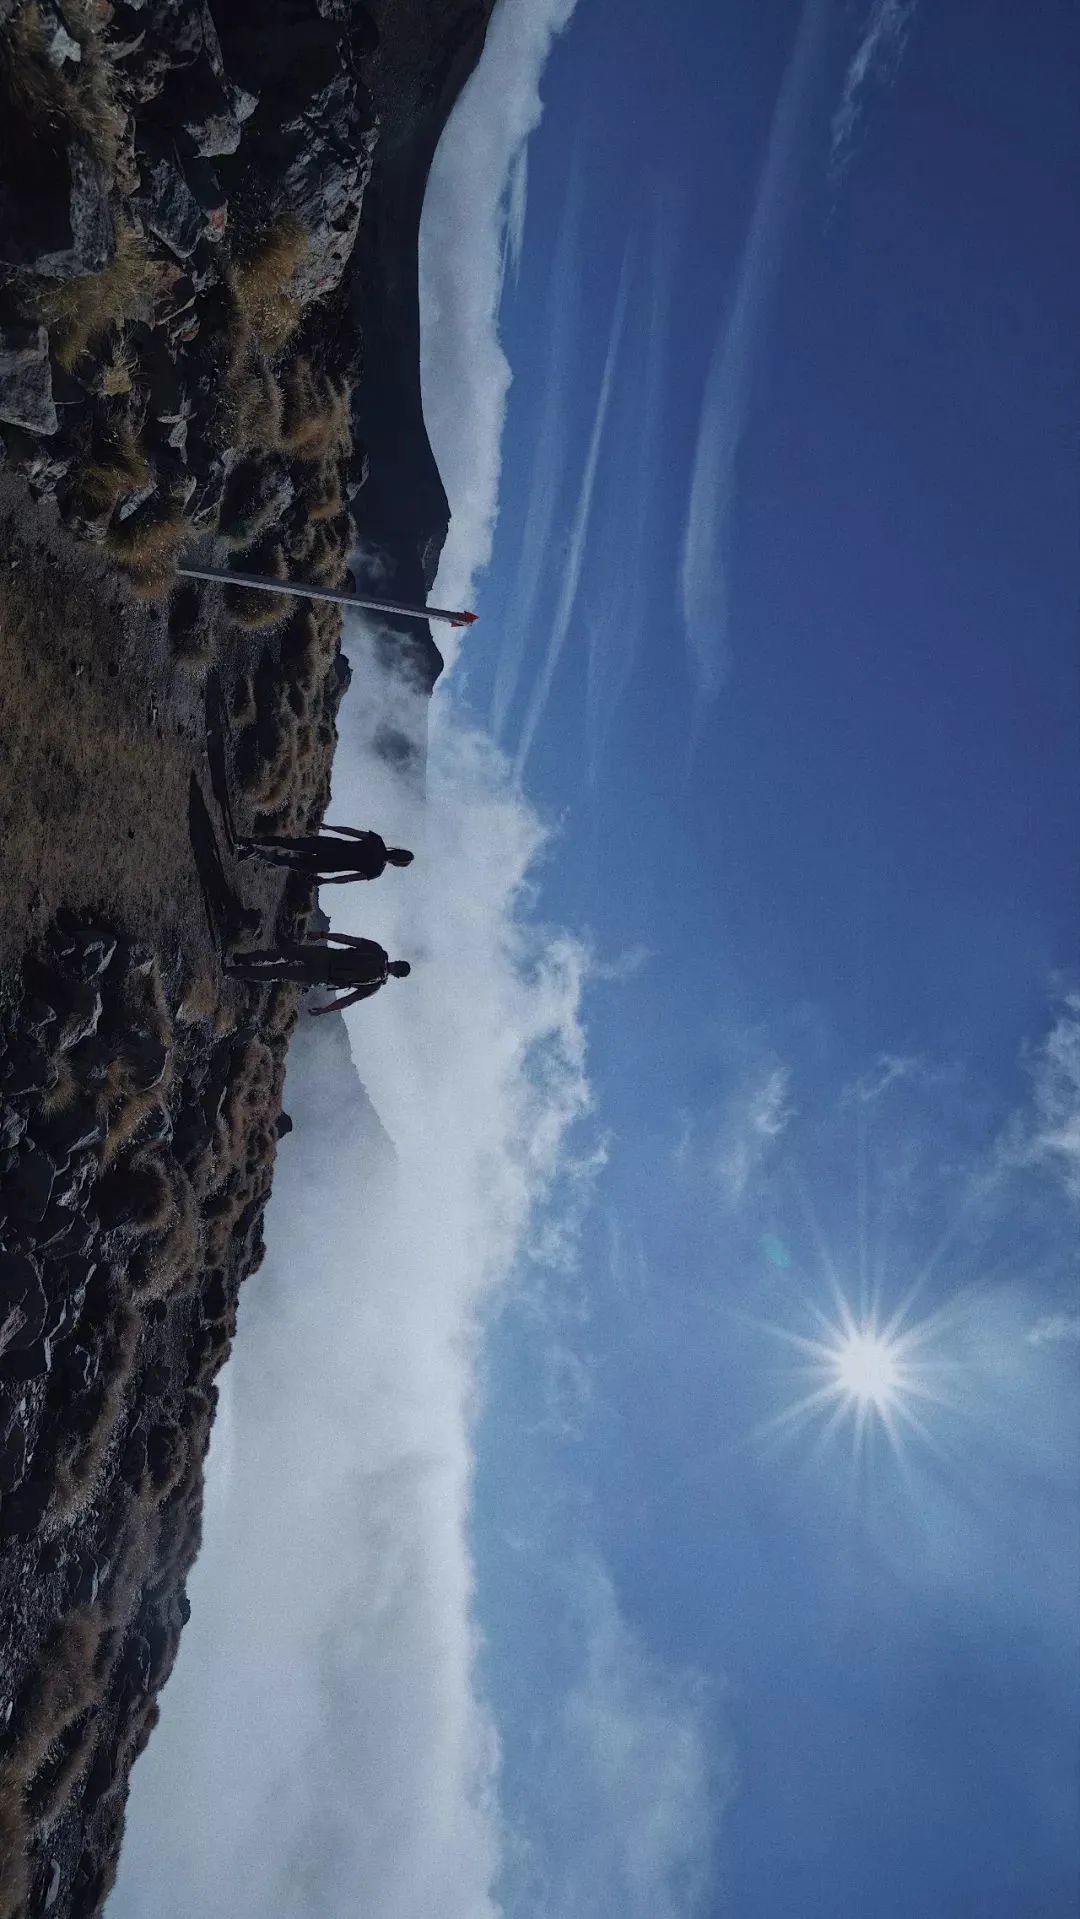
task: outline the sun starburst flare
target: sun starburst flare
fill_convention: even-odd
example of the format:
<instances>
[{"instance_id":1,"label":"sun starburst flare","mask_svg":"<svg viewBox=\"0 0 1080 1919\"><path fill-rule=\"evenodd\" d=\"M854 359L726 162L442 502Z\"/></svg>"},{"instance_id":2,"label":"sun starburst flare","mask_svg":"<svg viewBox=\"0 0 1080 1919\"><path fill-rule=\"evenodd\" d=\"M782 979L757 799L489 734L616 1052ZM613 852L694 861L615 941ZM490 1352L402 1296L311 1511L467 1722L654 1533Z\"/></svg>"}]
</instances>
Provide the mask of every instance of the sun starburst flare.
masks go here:
<instances>
[{"instance_id":1,"label":"sun starburst flare","mask_svg":"<svg viewBox=\"0 0 1080 1919\"><path fill-rule=\"evenodd\" d=\"M807 1389L760 1433L777 1435L820 1421L825 1440L849 1428L857 1454L875 1429L881 1433L899 1458L904 1435L935 1444L925 1416L931 1407L953 1404L946 1390L947 1376L955 1370L940 1352L941 1315L916 1323L907 1322L904 1310L885 1322L872 1312L859 1315L838 1293L834 1319L815 1306L810 1309L819 1329L816 1337L804 1336L771 1322L762 1329L800 1352L803 1363L794 1370Z\"/></svg>"}]
</instances>

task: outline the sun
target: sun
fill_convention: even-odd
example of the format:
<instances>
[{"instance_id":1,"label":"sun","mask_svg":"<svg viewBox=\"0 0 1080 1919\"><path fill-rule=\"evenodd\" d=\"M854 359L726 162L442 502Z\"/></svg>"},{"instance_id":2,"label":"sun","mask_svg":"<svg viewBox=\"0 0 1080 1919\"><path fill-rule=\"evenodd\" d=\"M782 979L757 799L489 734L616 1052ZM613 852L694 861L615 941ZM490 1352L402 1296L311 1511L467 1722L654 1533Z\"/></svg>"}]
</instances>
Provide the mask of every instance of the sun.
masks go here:
<instances>
[{"instance_id":1,"label":"sun","mask_svg":"<svg viewBox=\"0 0 1080 1919\"><path fill-rule=\"evenodd\" d=\"M848 1432L857 1458L879 1433L899 1460L904 1439L917 1439L937 1449L927 1420L933 1411L956 1405L951 1389L958 1368L940 1350L945 1314L914 1322L909 1317L910 1298L888 1318L868 1306L857 1309L836 1287L833 1316L809 1299L804 1302L815 1331L806 1335L774 1322L751 1322L798 1353L801 1361L788 1376L796 1391L784 1410L757 1429L759 1440L779 1439L818 1424L823 1442Z\"/></svg>"},{"instance_id":2,"label":"sun","mask_svg":"<svg viewBox=\"0 0 1080 1919\"><path fill-rule=\"evenodd\" d=\"M844 1394L856 1403L882 1410L890 1405L903 1389L903 1376L901 1358L897 1343L869 1328L856 1327L844 1334L831 1355L837 1384Z\"/></svg>"}]
</instances>

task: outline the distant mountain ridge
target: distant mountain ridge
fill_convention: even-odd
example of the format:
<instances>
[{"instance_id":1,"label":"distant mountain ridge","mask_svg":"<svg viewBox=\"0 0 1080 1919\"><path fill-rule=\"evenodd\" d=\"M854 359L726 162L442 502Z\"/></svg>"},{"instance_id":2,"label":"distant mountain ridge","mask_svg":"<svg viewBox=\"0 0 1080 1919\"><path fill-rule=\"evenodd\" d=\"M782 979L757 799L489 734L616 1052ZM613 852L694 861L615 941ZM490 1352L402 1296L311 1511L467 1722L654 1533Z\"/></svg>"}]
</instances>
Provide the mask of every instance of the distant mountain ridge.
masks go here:
<instances>
[{"instance_id":1,"label":"distant mountain ridge","mask_svg":"<svg viewBox=\"0 0 1080 1919\"><path fill-rule=\"evenodd\" d=\"M369 459L369 476L356 506L362 538L385 562L379 581L393 597L425 600L435 577L449 523L449 507L424 423L421 391L418 238L426 184L439 139L460 92L480 59L495 0L374 0L371 9L381 40L367 76L381 128L364 201L350 284L354 310L363 340L363 360L354 402L355 429ZM442 670L442 657L429 631L416 622L385 620L395 637L395 656L428 693Z\"/></svg>"}]
</instances>

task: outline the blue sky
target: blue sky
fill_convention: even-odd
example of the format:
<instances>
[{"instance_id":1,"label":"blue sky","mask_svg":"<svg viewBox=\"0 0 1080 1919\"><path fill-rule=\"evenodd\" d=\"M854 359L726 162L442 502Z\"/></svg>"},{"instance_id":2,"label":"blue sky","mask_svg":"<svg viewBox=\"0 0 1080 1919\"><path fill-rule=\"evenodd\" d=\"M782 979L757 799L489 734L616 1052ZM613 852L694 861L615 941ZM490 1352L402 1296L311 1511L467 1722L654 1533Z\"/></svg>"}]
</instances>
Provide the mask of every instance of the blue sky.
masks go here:
<instances>
[{"instance_id":1,"label":"blue sky","mask_svg":"<svg viewBox=\"0 0 1080 1919\"><path fill-rule=\"evenodd\" d=\"M482 613L432 700L427 804L371 748L402 699L353 625L332 810L417 849L413 868L330 901L335 923L414 959L409 987L296 1034L263 1272L245 1291L210 1454L203 1548L189 1583L192 1612L154 1738L135 1772L114 1919L714 1919L1073 1919L1080 1897L1078 1424L1080 1109L1077 718L1079 267L1074 83L1080 23L1063 0L1023 14L1005 0L668 0L499 0L483 59L439 146L420 235L424 410L454 516L434 600ZM887 1423L835 1391L843 1314L892 1326L898 1385Z\"/></svg>"},{"instance_id":2,"label":"blue sky","mask_svg":"<svg viewBox=\"0 0 1080 1919\"><path fill-rule=\"evenodd\" d=\"M834 118L871 9L630 4L579 7L544 76L545 117L530 146L524 246L502 301L502 338L512 369L498 537L465 667L469 703L494 719L529 792L558 821L538 910L641 964L589 996L590 1077L608 1147L571 1275L528 1284L497 1330L477 1474L479 1596L511 1811L552 1850L568 1809L545 1763L545 1696L582 1643L565 1567L597 1545L634 1631L668 1666L703 1676L716 1840L701 1909L760 1915L1072 1914L1079 1895L1075 1345L1026 1338L1042 1316L1076 1309L1075 1212L1054 1165L1027 1151L1040 1059L1076 955L1078 482L1076 460L1080 264L1065 240L1076 220L1075 17L1066 6L917 8L867 81L841 152ZM795 1353L749 1319L808 1334L835 1278L853 1305L876 1282L890 1311L928 1265L910 1320L943 1315L930 1348L946 1396L896 1460L879 1442L855 1468L847 1440L814 1450L821 1420L777 1446L760 1428L803 1392ZM703 577L717 576L715 627L689 643L680 583L702 416L723 447ZM763 188L785 73L800 29L797 70ZM566 627L548 692L544 655Z\"/></svg>"}]
</instances>

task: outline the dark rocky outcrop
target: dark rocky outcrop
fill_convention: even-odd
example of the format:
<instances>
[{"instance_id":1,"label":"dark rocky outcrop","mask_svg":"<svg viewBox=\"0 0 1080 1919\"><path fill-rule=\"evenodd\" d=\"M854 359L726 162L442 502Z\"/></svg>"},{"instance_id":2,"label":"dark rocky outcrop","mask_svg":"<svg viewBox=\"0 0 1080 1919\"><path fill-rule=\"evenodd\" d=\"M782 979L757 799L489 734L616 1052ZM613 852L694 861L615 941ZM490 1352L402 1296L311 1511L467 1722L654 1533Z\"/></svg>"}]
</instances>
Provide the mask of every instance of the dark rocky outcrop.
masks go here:
<instances>
[{"instance_id":1,"label":"dark rocky outcrop","mask_svg":"<svg viewBox=\"0 0 1080 1919\"><path fill-rule=\"evenodd\" d=\"M248 988L221 978L220 939L298 935L311 913L310 889L247 874L242 902L227 855L232 805L273 831L317 825L327 804L337 708L350 679L336 621L260 596L172 583L176 551L197 539L264 571L340 580L350 545L378 549L392 590L415 597L431 586L449 515L421 415L416 246L426 175L451 104L480 54L492 0L116 0L91 8L56 0L0 0L0 446L5 488L30 497L9 571L26 688L58 684L34 675L59 661L65 690L95 682L90 714L116 723L115 805L141 748L149 813L174 749L184 770L167 790L188 796L182 853L194 861L198 926L178 903L134 925L114 889L143 894L121 860L71 907L32 862L14 964L0 974L0 1847L0 1919L47 1911L69 1919L100 1913L115 1874L131 1765L147 1743L188 1612L185 1582L200 1541L204 1458L243 1283L258 1269L276 1150L292 1124L280 1107L286 1054L299 1012L293 989ZM389 645L415 700L415 732L387 734L381 750L415 769L440 654L423 626L401 624ZM371 1140L371 1177L386 1176L390 1154L361 1098L341 1021L311 1026L331 1095ZM57 735L56 835L80 851L80 782L88 725ZM53 619L44 585L57 555L77 582L68 627L105 600L103 651L95 655ZM19 820L0 755L0 862L16 856ZM171 841L137 822L126 802L124 838L157 860ZM136 607L101 553L161 607ZM169 895L178 875L160 866L158 888ZM305 1150L303 1113L288 1151Z\"/></svg>"}]
</instances>

